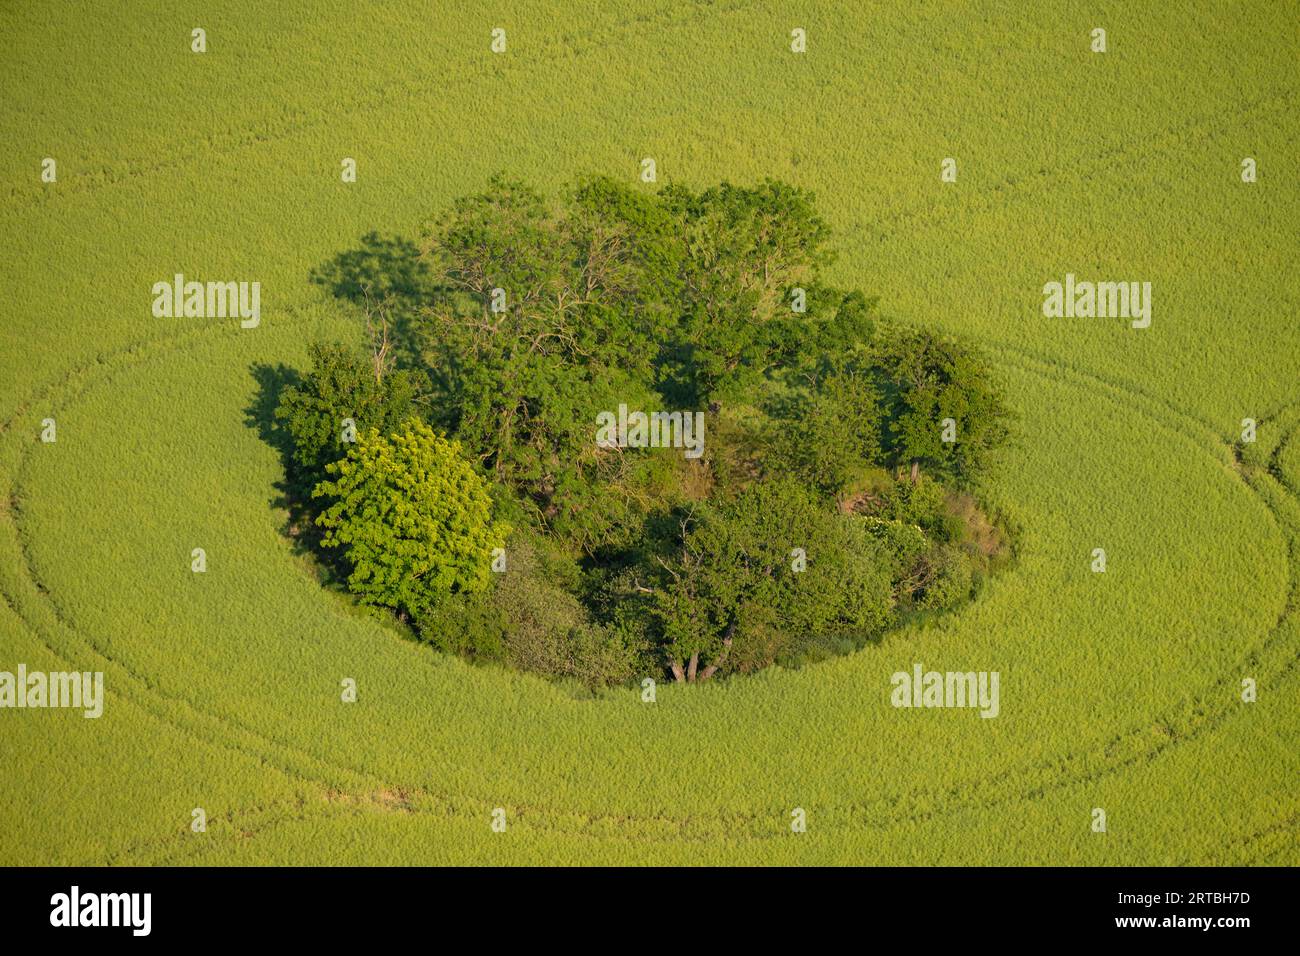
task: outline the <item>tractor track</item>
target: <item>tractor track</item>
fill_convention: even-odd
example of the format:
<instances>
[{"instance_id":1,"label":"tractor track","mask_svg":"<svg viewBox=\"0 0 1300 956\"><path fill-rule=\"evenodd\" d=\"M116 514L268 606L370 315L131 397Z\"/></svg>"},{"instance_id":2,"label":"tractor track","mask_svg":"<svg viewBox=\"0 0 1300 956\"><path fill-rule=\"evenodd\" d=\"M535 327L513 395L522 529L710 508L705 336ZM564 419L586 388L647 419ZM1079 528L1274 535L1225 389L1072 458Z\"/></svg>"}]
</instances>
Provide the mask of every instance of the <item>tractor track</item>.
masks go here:
<instances>
[{"instance_id":1,"label":"tractor track","mask_svg":"<svg viewBox=\"0 0 1300 956\"><path fill-rule=\"evenodd\" d=\"M198 741L267 764L298 784L318 790L318 800L302 796L218 813L211 819L245 838L265 833L285 824L325 816L387 811L484 821L491 802L428 787L409 787L385 781L378 775L272 737L178 695L165 693L146 675L133 672L76 628L35 575L22 531L23 465L38 445L31 441L21 457L12 493L18 506L7 515L17 529L29 594L26 599L0 586L0 595L51 652L70 663L88 653L126 679L116 692L146 713ZM940 789L926 788L879 800L810 804L821 826L874 830L917 824L961 811L988 809L1069 788L1089 785L1164 754L1220 725L1230 715L1237 677L1235 673L1182 702L1183 706L1113 738L1101 747L1066 754L984 780L961 781ZM785 807L763 807L702 814L615 814L525 804L508 807L513 819L550 834L643 840L769 839L784 836ZM1132 386L1059 365L1015 346L987 344L1004 365L1049 379L1069 378L1185 436L1193 435L1210 456L1223 463L1231 451L1210 424ZM239 331L209 326L137 343L82 366L41 392L41 401L71 404L106 376L124 367L184 348L201 336ZM1296 603L1300 507L1288 520L1247 481L1289 540L1289 590L1287 608L1259 645L1245 650L1243 663L1265 678L1280 682L1290 676L1300 655L1288 648L1287 633ZM174 833L116 848L102 859L110 864L147 861L179 862L215 849L179 826ZM26 600L43 602L52 621L37 621ZM3 424L5 432L38 400L33 397ZM398 802L375 799L375 793L402 793ZM65 640L50 641L52 629L66 631Z\"/></svg>"}]
</instances>

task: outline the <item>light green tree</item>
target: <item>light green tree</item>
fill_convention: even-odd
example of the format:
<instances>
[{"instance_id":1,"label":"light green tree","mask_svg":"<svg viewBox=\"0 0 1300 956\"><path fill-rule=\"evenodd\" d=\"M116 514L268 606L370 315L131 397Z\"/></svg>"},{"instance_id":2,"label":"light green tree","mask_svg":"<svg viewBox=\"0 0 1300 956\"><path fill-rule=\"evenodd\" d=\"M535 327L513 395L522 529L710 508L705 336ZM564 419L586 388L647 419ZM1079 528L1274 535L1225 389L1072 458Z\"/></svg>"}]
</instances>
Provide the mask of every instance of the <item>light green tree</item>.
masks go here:
<instances>
[{"instance_id":1,"label":"light green tree","mask_svg":"<svg viewBox=\"0 0 1300 956\"><path fill-rule=\"evenodd\" d=\"M350 566L349 587L364 603L389 607L405 614L419 615L452 593L473 593L489 587L493 549L503 547L509 528L493 519L488 485L461 456L459 443L446 440L420 421L409 420L388 438L373 429L360 436L345 458L326 468L334 478L317 484L312 496L331 501L316 521L324 530L323 546L342 549Z\"/></svg>"}]
</instances>

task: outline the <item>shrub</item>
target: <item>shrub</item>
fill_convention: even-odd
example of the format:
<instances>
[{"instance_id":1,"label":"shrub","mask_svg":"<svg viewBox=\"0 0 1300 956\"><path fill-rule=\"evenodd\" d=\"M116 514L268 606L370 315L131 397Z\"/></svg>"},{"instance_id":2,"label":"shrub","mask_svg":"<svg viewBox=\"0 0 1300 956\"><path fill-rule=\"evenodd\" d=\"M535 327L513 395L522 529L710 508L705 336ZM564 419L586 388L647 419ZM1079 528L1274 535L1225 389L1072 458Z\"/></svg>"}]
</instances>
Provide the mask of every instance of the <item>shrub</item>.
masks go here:
<instances>
[{"instance_id":1,"label":"shrub","mask_svg":"<svg viewBox=\"0 0 1300 956\"><path fill-rule=\"evenodd\" d=\"M548 551L544 541L518 534L510 543L506 571L493 575L490 591L455 595L421 615L419 623L422 637L442 649L475 660L499 660L519 670L555 678L574 680L590 688L626 682L632 675L636 653L617 630L596 624L566 581L565 559Z\"/></svg>"},{"instance_id":2,"label":"shrub","mask_svg":"<svg viewBox=\"0 0 1300 956\"><path fill-rule=\"evenodd\" d=\"M422 612L417 622L421 638L442 651L476 661L501 661L505 659L506 620L495 598L494 590L453 594Z\"/></svg>"},{"instance_id":3,"label":"shrub","mask_svg":"<svg viewBox=\"0 0 1300 956\"><path fill-rule=\"evenodd\" d=\"M945 490L938 482L922 479L915 482L905 481L896 482L882 494L879 517L918 527L929 534L946 530Z\"/></svg>"},{"instance_id":4,"label":"shrub","mask_svg":"<svg viewBox=\"0 0 1300 956\"><path fill-rule=\"evenodd\" d=\"M943 610L960 603L969 597L973 583L973 573L971 563L958 547L945 545L935 549L930 556L931 576L921 595L919 606L928 610Z\"/></svg>"}]
</instances>

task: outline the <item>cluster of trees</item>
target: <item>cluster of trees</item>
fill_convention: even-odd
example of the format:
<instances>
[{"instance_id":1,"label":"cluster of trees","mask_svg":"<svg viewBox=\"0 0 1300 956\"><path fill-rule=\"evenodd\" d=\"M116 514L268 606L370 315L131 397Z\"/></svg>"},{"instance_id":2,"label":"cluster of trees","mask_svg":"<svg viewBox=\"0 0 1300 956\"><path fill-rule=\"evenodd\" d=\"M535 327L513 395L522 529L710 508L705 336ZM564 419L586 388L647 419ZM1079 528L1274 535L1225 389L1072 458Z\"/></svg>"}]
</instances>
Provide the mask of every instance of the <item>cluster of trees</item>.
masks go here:
<instances>
[{"instance_id":1,"label":"cluster of trees","mask_svg":"<svg viewBox=\"0 0 1300 956\"><path fill-rule=\"evenodd\" d=\"M322 546L340 554L350 587L367 603L396 610L433 644L455 653L601 686L659 672L684 682L805 660L862 644L907 614L950 607L966 598L1003 551L1003 540L968 495L1008 435L1008 412L983 357L969 345L931 331L893 327L878 318L873 299L825 283L829 230L806 192L778 182L694 190L672 185L654 194L598 176L551 201L522 183L497 179L428 223L417 247L367 237L372 253L348 253L322 271L323 281L362 304L368 343L316 345L301 383L284 391L277 414L290 439L290 484L312 507ZM678 449L613 447L595 442L596 415L619 408L707 412L704 455L691 460Z\"/></svg>"}]
</instances>

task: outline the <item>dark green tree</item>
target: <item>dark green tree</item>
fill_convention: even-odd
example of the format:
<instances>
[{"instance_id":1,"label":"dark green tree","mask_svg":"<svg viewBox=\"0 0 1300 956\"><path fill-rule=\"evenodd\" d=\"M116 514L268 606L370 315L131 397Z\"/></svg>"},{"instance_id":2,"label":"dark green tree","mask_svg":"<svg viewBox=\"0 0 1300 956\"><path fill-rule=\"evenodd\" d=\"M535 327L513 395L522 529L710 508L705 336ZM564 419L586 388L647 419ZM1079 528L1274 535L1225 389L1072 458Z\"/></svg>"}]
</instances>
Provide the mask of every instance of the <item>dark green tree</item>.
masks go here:
<instances>
[{"instance_id":1,"label":"dark green tree","mask_svg":"<svg viewBox=\"0 0 1300 956\"><path fill-rule=\"evenodd\" d=\"M292 438L295 486L306 493L324 476L327 465L343 457L350 446L349 439L372 428L386 435L408 419L419 414L419 401L428 389L428 378L422 371L376 368L375 358L340 343L315 343L310 347L311 367L299 385L285 388L275 414Z\"/></svg>"},{"instance_id":2,"label":"dark green tree","mask_svg":"<svg viewBox=\"0 0 1300 956\"><path fill-rule=\"evenodd\" d=\"M593 545L613 528L626 524L634 486L656 467L650 456L606 454L595 446L595 415L623 404L652 409L660 405L652 389L656 355L671 327L678 270L672 218L651 198L601 178L580 184L566 206L553 207L525 185L495 178L489 192L463 200L427 228L421 248L436 280L453 293L428 308L428 361L442 370L446 385L439 399L445 419L468 449L495 478L519 494L539 521Z\"/></svg>"},{"instance_id":3,"label":"dark green tree","mask_svg":"<svg viewBox=\"0 0 1300 956\"><path fill-rule=\"evenodd\" d=\"M700 401L719 401L732 398L756 381L790 340L791 327L801 328L806 320L792 308L791 290L815 286L818 269L834 258L826 247L831 230L815 212L812 193L767 179L755 187L740 187L725 183L696 194L682 187L667 187L662 194L665 203L680 218L686 249L682 336L689 347L696 390Z\"/></svg>"},{"instance_id":4,"label":"dark green tree","mask_svg":"<svg viewBox=\"0 0 1300 956\"><path fill-rule=\"evenodd\" d=\"M879 462L881 454L882 408L872 369L854 362L828 358L818 367L795 378L802 386L794 395L779 403L772 420L765 471L774 475L792 475L825 494L838 497L850 487L854 479Z\"/></svg>"},{"instance_id":5,"label":"dark green tree","mask_svg":"<svg viewBox=\"0 0 1300 956\"><path fill-rule=\"evenodd\" d=\"M875 363L882 388L889 425L886 434L886 449L891 465L910 469L914 482L923 468L939 477L953 478L961 482L972 482L982 470L989 455L1005 445L1009 436L1010 414L985 358L970 346L928 330L894 330L878 346ZM945 440L945 419L949 419L953 441Z\"/></svg>"},{"instance_id":6,"label":"dark green tree","mask_svg":"<svg viewBox=\"0 0 1300 956\"><path fill-rule=\"evenodd\" d=\"M806 488L787 479L754 484L727 505L702 505L683 518L679 553L662 565L666 574L654 594L654 610L660 620L667 667L678 682L708 679L733 658L744 659L750 667L772 662L752 645L780 647L784 637L847 629L869 635L884 625L891 612L892 596L886 556L859 517L839 514L817 501Z\"/></svg>"}]
</instances>

